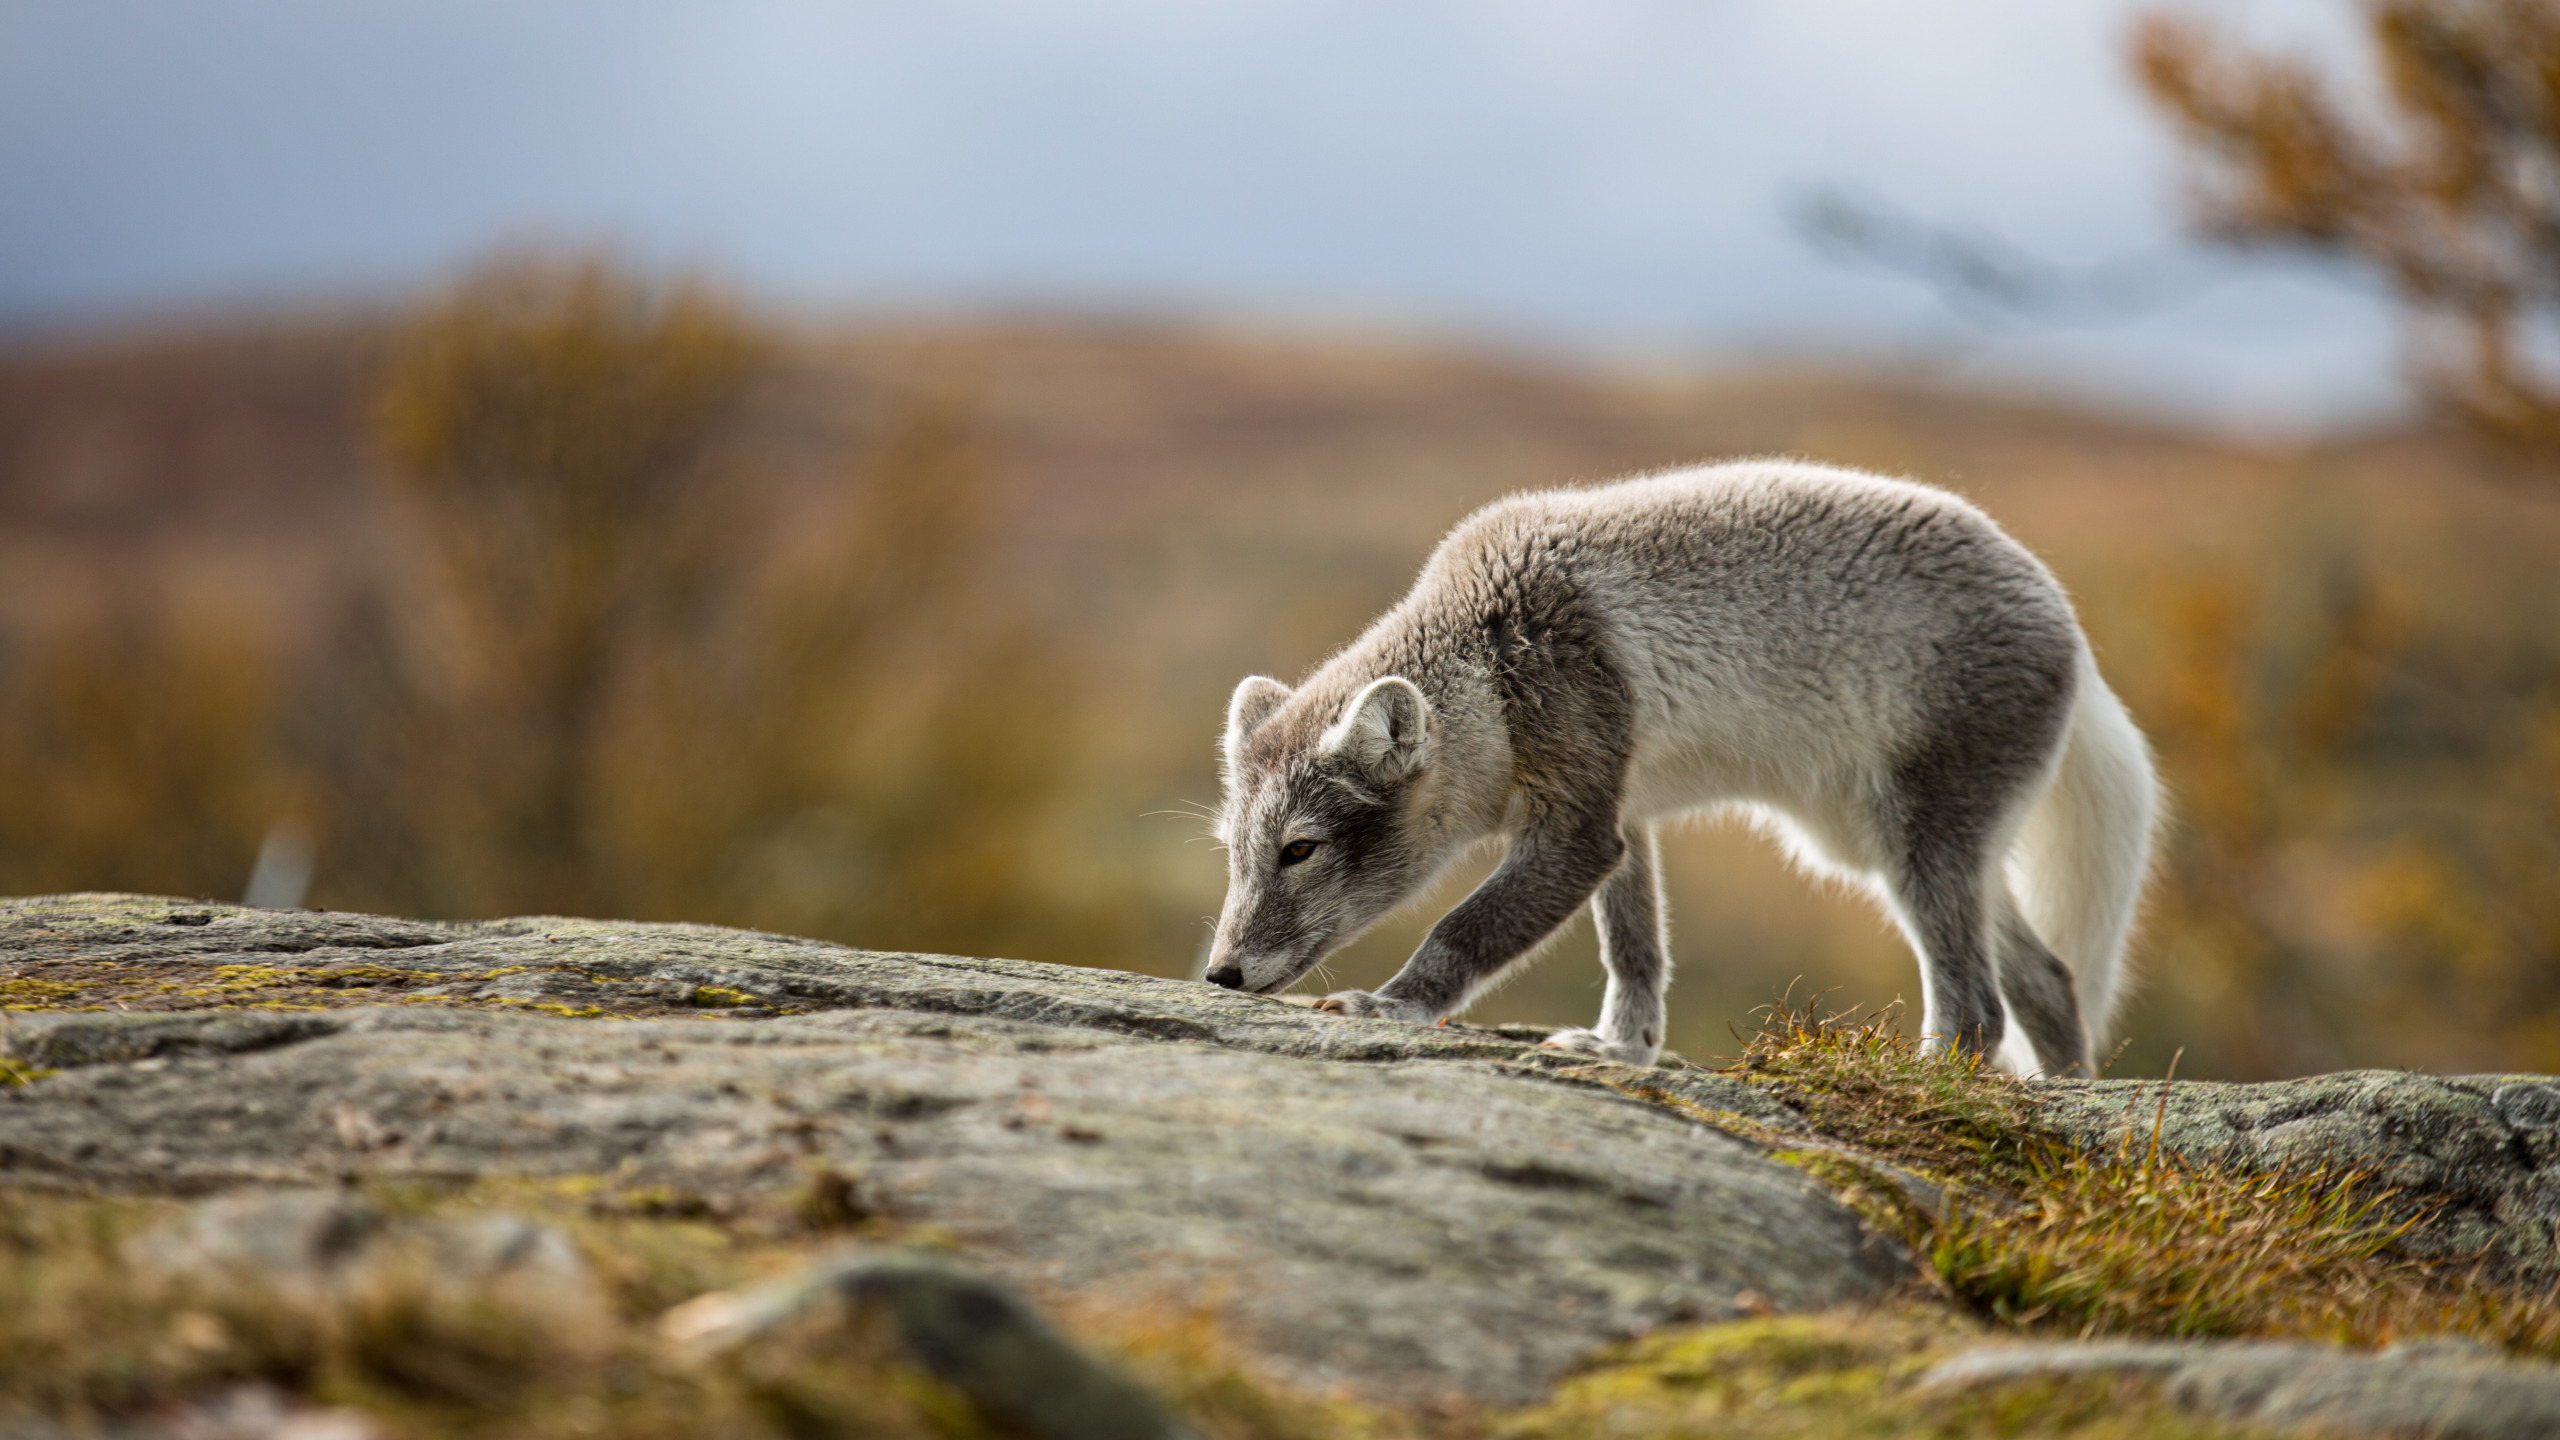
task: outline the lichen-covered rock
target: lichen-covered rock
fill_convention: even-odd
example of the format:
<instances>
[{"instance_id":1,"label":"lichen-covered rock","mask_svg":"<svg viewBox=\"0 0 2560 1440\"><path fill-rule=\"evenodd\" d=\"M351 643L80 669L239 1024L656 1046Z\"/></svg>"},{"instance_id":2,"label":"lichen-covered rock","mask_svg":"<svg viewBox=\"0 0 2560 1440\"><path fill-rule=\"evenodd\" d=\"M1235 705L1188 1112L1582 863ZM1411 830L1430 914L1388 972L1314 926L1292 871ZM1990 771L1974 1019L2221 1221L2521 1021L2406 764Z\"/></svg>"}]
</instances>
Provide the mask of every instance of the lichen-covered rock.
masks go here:
<instances>
[{"instance_id":1,"label":"lichen-covered rock","mask_svg":"<svg viewBox=\"0 0 2560 1440\"><path fill-rule=\"evenodd\" d=\"M1131 973L1000 959L864 951L812 940L700 925L626 923L542 917L482 922L426 922L323 912L255 910L142 896L90 894L0 901L0 1006L19 1011L6 1043L17 1056L45 1067L263 1047L334 1030L329 1010L388 1001L438 1007L527 1010L573 1018L800 1014L839 1009L892 1010L1012 1021L1304 1058L1375 1062L1475 1060L1561 1072L1615 1069L1536 1048L1546 1030L1345 1021L1297 1003ZM1786 1130L1801 1121L1758 1090L1706 1071L1655 1071L1649 1080L1700 1106Z\"/></svg>"},{"instance_id":2,"label":"lichen-covered rock","mask_svg":"<svg viewBox=\"0 0 2560 1440\"><path fill-rule=\"evenodd\" d=\"M1758 1144L1611 1089L1637 1073L1539 1052L1528 1033L1348 1020L1210 986L1020 962L886 954L703 927L527 920L453 926L199 906L133 897L69 897L0 908L0 969L59 988L50 1003L123 1003L137 1008L12 1014L0 1045L48 1078L0 1090L0 1175L15 1184L183 1194L361 1178L586 1177L717 1206L772 1202L824 1175L897 1223L932 1227L993 1276L1101 1302L1211 1306L1281 1374L1388 1395L1528 1400L1605 1341L1745 1307L1811 1308L1877 1297L1909 1281L1911 1258ZM1780 1129L1793 1115L1749 1088L1707 1072L1656 1070L1645 1081L1696 1106ZM596 999L541 1007L491 989L536 973L578 978Z\"/></svg>"}]
</instances>

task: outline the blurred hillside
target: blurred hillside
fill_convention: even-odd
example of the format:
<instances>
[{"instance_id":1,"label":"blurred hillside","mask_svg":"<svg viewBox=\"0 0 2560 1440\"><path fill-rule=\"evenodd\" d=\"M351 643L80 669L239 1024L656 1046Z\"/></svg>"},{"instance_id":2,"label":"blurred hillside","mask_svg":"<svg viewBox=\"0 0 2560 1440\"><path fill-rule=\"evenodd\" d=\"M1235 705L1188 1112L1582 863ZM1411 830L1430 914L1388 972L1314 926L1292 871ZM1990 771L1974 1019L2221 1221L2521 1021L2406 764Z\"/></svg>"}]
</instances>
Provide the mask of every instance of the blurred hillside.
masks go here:
<instances>
[{"instance_id":1,"label":"blurred hillside","mask_svg":"<svg viewBox=\"0 0 2560 1440\"><path fill-rule=\"evenodd\" d=\"M1180 975L1193 964L1224 877L1196 813L1217 801L1212 746L1227 692L1243 673L1301 673L1402 592L1433 540L1466 510L1504 492L1735 454L1786 453L1904 473L1968 493L2049 560L2075 592L2110 675L2161 748L2180 812L2117 1072L2252 1078L2358 1065L2560 1070L2560 499L2426 434L2255 451L2095 413L1866 375L1608 371L1408 344L1070 322L781 331L740 318L755 353L664 530L700 539L648 610L596 642L599 700L574 756L500 740L534 724L492 657L520 638L521 608L470 618L483 590L436 537L480 512L402 474L381 398L416 359L417 322L350 318L46 339L0 359L0 894L91 886L236 896L280 820L315 837L314 905L451 914L570 908L811 932L868 945L1003 953ZM1813 893L1747 833L1705 826L1672 845L1676 1049L1728 1054L1731 1027L1782 988L1868 1005L1918 993L1911 959L1862 904ZM1587 1024L1600 988L1585 924L1476 1016ZM1336 962L1336 983L1382 980L1458 887ZM548 842L480 802L524 790L539 763L576 815Z\"/></svg>"}]
</instances>

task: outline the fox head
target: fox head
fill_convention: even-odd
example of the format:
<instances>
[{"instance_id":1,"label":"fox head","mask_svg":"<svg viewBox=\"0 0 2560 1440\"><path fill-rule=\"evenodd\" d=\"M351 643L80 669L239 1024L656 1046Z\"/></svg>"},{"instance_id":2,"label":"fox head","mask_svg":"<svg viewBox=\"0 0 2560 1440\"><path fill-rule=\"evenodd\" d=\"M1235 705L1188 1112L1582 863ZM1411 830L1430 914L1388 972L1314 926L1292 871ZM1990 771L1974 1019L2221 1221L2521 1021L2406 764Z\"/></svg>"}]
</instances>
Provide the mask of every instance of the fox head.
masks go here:
<instances>
[{"instance_id":1,"label":"fox head","mask_svg":"<svg viewBox=\"0 0 2560 1440\"><path fill-rule=\"evenodd\" d=\"M1256 676L1242 681L1231 700L1223 744L1224 798L1217 835L1227 849L1229 883L1205 978L1221 986L1263 994L1285 989L1399 905L1435 873L1440 860L1425 837L1438 728L1430 703L1412 681L1392 676L1370 682L1336 711L1290 703L1294 692L1276 680Z\"/></svg>"}]
</instances>

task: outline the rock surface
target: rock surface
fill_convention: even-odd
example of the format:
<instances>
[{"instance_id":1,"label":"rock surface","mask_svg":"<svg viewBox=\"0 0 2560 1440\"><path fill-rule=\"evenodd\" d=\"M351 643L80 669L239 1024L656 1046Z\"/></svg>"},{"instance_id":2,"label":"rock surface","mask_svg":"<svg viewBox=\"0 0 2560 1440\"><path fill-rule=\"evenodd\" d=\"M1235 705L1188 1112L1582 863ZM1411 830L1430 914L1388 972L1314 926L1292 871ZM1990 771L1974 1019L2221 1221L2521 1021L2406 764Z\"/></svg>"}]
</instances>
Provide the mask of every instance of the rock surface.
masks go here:
<instances>
[{"instance_id":1,"label":"rock surface","mask_svg":"<svg viewBox=\"0 0 2560 1440\"><path fill-rule=\"evenodd\" d=\"M1769 1140L1818 1149L1799 1115L1751 1084L1676 1064L1643 1072L1538 1050L1536 1031L1352 1020L1198 984L1024 962L883 953L728 929L535 918L453 925L92 895L0 903L0 1057L35 1082L0 1086L0 1185L201 1195L357 1179L559 1177L711 1207L781 1203L821 1182L841 1206L950 1237L970 1265L1034 1292L1213 1309L1283 1375L1400 1400L1530 1401L1602 1344L1674 1321L1807 1309L1885 1296L1912 1282L1914 1262L1801 1173L1766 1157ZM2269 1085L2059 1081L2034 1087L2043 1123L2090 1144L2148 1143L2198 1157L2364 1169L2439 1211L2413 1245L2535 1277L2560 1277L2560 1084L2539 1078L2354 1073Z\"/></svg>"},{"instance_id":2,"label":"rock surface","mask_svg":"<svg viewBox=\"0 0 2560 1440\"><path fill-rule=\"evenodd\" d=\"M2092 1343L1986 1347L1942 1362L1921 1379L1922 1391L2004 1383L2033 1377L2109 1373L2160 1375L2179 1403L2218 1418L2337 1436L2421 1436L2436 1440L2539 1440L2560 1433L2560 1369L2512 1362L2484 1347L2433 1342L2362 1354L2308 1344L2240 1343Z\"/></svg>"},{"instance_id":3,"label":"rock surface","mask_svg":"<svg viewBox=\"0 0 2560 1440\"><path fill-rule=\"evenodd\" d=\"M1908 1282L1911 1260L1810 1180L1748 1140L1610 1090L1636 1073L1537 1051L1532 1034L1348 1020L1204 985L1019 962L873 953L740 931L541 920L450 925L89 896L10 902L0 910L0 973L52 1003L134 1007L12 1013L0 1041L18 1064L57 1073L0 1093L0 1175L10 1184L184 1194L357 1178L586 1177L723 1204L791 1194L820 1172L850 1183L853 1203L954 1236L971 1265L1036 1290L1214 1307L1285 1374L1388 1396L1527 1401L1601 1344L1674 1320L1727 1317L1741 1305L1810 1308L1881 1296ZM1746 1086L1705 1072L1649 1072L1693 1104L1782 1127L1791 1114ZM676 1018L708 1003L734 1018Z\"/></svg>"}]
</instances>

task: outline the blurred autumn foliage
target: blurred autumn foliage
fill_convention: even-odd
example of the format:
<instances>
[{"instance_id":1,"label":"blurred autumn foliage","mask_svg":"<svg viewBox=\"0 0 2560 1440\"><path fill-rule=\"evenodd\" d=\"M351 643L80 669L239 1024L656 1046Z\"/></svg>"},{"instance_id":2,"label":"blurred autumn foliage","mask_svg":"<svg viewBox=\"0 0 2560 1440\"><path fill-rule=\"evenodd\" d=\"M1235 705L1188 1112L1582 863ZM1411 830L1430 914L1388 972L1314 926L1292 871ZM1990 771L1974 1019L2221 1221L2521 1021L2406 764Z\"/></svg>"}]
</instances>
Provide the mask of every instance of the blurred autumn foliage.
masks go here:
<instances>
[{"instance_id":1,"label":"blurred autumn foliage","mask_svg":"<svg viewBox=\"0 0 2560 1440\"><path fill-rule=\"evenodd\" d=\"M373 427L387 481L388 541L306 664L280 668L269 637L146 596L64 618L13 656L0 732L0 780L16 800L0 833L0 887L16 892L106 884L235 895L260 834L281 817L315 833L322 861L316 903L421 914L569 913L718 921L944 948L1085 947L1102 942L1077 927L1100 909L1040 901L1024 882L1076 719L1063 665L1015 598L993 594L982 553L993 495L963 395L946 387L882 394L866 436L813 496L787 497L756 470L741 424L772 377L773 347L735 307L700 285L649 283L598 258L525 255L495 259L399 329L378 365Z\"/></svg>"},{"instance_id":2,"label":"blurred autumn foliage","mask_svg":"<svg viewBox=\"0 0 2560 1440\"><path fill-rule=\"evenodd\" d=\"M2164 614L2179 655L2151 718L2182 792L2182 826L2154 913L2159 960L2219 987L2229 1016L2205 1023L2210 1054L2244 1073L2277 1073L2350 1060L2335 1037L2445 1027L2515 1066L2560 1069L2560 648L2536 539L2475 534L2470 555L2443 554L2388 579L2332 542L2316 601L2287 610L2258 576L2197 580ZM2466 468L2492 477L2560 475L2560 372L2551 341L2560 312L2560 7L2543 0L2372 0L2362 16L2378 86L2236 40L2197 14L2154 11L2131 37L2133 69L2185 146L2193 218L2202 235L2237 246L2287 248L2343 261L2380 276L2402 304L2419 389L2459 434L2491 442ZM2454 618L2430 588L2470 588L2457 572L2469 564L2503 576L2505 615Z\"/></svg>"},{"instance_id":3,"label":"blurred autumn foliage","mask_svg":"<svg viewBox=\"0 0 2560 1440\"><path fill-rule=\"evenodd\" d=\"M2545 450L2560 445L2560 371L2552 366L2551 325L2560 315L2560 8L2546 0L2378 0L2366 7L2367 29L2387 104L2355 106L2340 83L2306 60L2259 51L2222 37L2204 20L2161 11L2143 18L2132 41L2136 69L2147 92L2175 123L2193 161L2195 215L2206 232L2233 243L2303 247L2370 267L2388 281L2407 309L2420 377L2441 405L2486 433Z\"/></svg>"},{"instance_id":4,"label":"blurred autumn foliage","mask_svg":"<svg viewBox=\"0 0 2560 1440\"><path fill-rule=\"evenodd\" d=\"M378 427L390 472L430 539L422 593L387 611L408 621L365 640L402 661L387 673L361 762L334 767L337 794L434 773L433 789L396 797L376 813L415 818L408 835L381 838L413 852L396 871L425 890L412 903L505 909L547 904L580 913L626 905L687 861L667 852L668 835L640 844L616 803L636 721L669 698L650 693L655 668L711 657L691 654L704 630L732 626L774 600L753 594L745 549L759 539L719 472L719 448L753 382L758 346L741 318L694 289L656 295L594 263L517 259L495 263L400 338L381 386ZM812 687L767 671L750 682L761 705L789 714L825 701ZM683 729L737 718L688 715ZM400 763L382 766L384 739Z\"/></svg>"},{"instance_id":5,"label":"blurred autumn foliage","mask_svg":"<svg viewBox=\"0 0 2560 1440\"><path fill-rule=\"evenodd\" d=\"M0 635L0 874L14 894L92 887L109 875L161 876L188 893L245 878L261 834L286 798L270 744L278 714L275 658L257 635L233 619L180 607L153 591L100 585L70 598L64 614Z\"/></svg>"},{"instance_id":6,"label":"blurred autumn foliage","mask_svg":"<svg viewBox=\"0 0 2560 1440\"><path fill-rule=\"evenodd\" d=\"M2560 637L2526 627L2488 626L2415 602L2334 537L2309 537L2257 577L2199 576L2163 585L2157 621L2161 663L2145 676L2145 714L2179 807L2143 946L2156 990L2146 1003L2216 1074L2281 1075L2371 1062L2395 1049L2404 1063L2560 1068L2560 791ZM2511 596L2547 588L2510 573Z\"/></svg>"}]
</instances>

